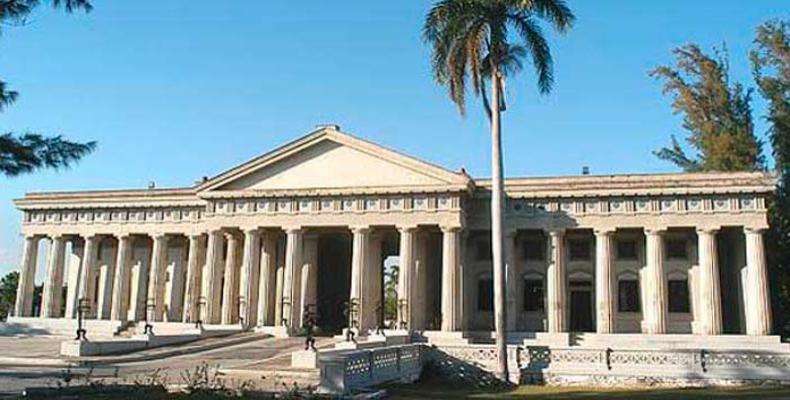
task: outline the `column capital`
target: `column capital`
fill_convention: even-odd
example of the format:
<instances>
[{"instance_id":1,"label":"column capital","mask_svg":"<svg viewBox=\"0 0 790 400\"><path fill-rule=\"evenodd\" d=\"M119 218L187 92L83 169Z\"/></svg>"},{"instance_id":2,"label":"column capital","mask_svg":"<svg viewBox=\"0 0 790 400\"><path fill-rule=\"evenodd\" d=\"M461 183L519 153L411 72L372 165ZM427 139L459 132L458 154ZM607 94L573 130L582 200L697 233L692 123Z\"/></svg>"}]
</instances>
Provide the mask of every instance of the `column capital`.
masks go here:
<instances>
[{"instance_id":1,"label":"column capital","mask_svg":"<svg viewBox=\"0 0 790 400\"><path fill-rule=\"evenodd\" d=\"M458 225L441 225L440 228L443 233L456 233L462 230L462 226Z\"/></svg>"},{"instance_id":2,"label":"column capital","mask_svg":"<svg viewBox=\"0 0 790 400\"><path fill-rule=\"evenodd\" d=\"M755 227L747 226L743 227L745 235L746 234L764 234L768 229L767 227L759 226L753 226Z\"/></svg>"},{"instance_id":3,"label":"column capital","mask_svg":"<svg viewBox=\"0 0 790 400\"><path fill-rule=\"evenodd\" d=\"M236 233L228 231L225 231L224 234L225 238L229 241L233 240L234 241L238 240L238 236Z\"/></svg>"},{"instance_id":4,"label":"column capital","mask_svg":"<svg viewBox=\"0 0 790 400\"><path fill-rule=\"evenodd\" d=\"M262 233L260 227L256 225L257 226L240 226L239 229L246 235L254 235Z\"/></svg>"},{"instance_id":5,"label":"column capital","mask_svg":"<svg viewBox=\"0 0 790 400\"><path fill-rule=\"evenodd\" d=\"M659 236L664 235L667 231L667 227L665 226L644 226L643 229L645 236L650 236L655 235Z\"/></svg>"},{"instance_id":6,"label":"column capital","mask_svg":"<svg viewBox=\"0 0 790 400\"><path fill-rule=\"evenodd\" d=\"M371 227L368 225L360 225L358 226L349 226L349 228L352 232L353 233L358 233L363 234L368 233L371 231Z\"/></svg>"},{"instance_id":7,"label":"column capital","mask_svg":"<svg viewBox=\"0 0 790 400\"><path fill-rule=\"evenodd\" d=\"M129 240L132 238L133 234L129 232L120 232L122 233L117 233L114 235L117 240L125 240L123 239Z\"/></svg>"},{"instance_id":8,"label":"column capital","mask_svg":"<svg viewBox=\"0 0 790 400\"><path fill-rule=\"evenodd\" d=\"M303 229L302 226L296 225L293 226L284 226L283 225L282 230L286 232L286 234L302 233Z\"/></svg>"},{"instance_id":9,"label":"column capital","mask_svg":"<svg viewBox=\"0 0 790 400\"><path fill-rule=\"evenodd\" d=\"M707 234L711 235L715 234L719 232L720 228L719 226L699 226L695 228L696 233L698 234Z\"/></svg>"},{"instance_id":10,"label":"column capital","mask_svg":"<svg viewBox=\"0 0 790 400\"><path fill-rule=\"evenodd\" d=\"M167 238L167 233L161 232L152 232L148 234L153 240L166 240Z\"/></svg>"},{"instance_id":11,"label":"column capital","mask_svg":"<svg viewBox=\"0 0 790 400\"><path fill-rule=\"evenodd\" d=\"M614 227L610 227L606 226L608 227L596 227L593 229L595 237L596 236L608 236L612 235L616 232L616 228Z\"/></svg>"},{"instance_id":12,"label":"column capital","mask_svg":"<svg viewBox=\"0 0 790 400\"><path fill-rule=\"evenodd\" d=\"M554 227L546 229L546 231L550 236L555 237L560 237L564 235L567 229L563 228L555 228Z\"/></svg>"},{"instance_id":13,"label":"column capital","mask_svg":"<svg viewBox=\"0 0 790 400\"><path fill-rule=\"evenodd\" d=\"M416 225L398 225L397 227L398 231L402 233L405 232L413 232L418 229L418 226Z\"/></svg>"},{"instance_id":14,"label":"column capital","mask_svg":"<svg viewBox=\"0 0 790 400\"><path fill-rule=\"evenodd\" d=\"M203 235L206 233L202 232L191 232L186 235L187 236L189 240L196 240L194 241L200 240Z\"/></svg>"},{"instance_id":15,"label":"column capital","mask_svg":"<svg viewBox=\"0 0 790 400\"><path fill-rule=\"evenodd\" d=\"M67 236L67 235L63 233L57 233L53 234L50 234L49 237L51 240L56 241L54 240L65 241Z\"/></svg>"}]
</instances>

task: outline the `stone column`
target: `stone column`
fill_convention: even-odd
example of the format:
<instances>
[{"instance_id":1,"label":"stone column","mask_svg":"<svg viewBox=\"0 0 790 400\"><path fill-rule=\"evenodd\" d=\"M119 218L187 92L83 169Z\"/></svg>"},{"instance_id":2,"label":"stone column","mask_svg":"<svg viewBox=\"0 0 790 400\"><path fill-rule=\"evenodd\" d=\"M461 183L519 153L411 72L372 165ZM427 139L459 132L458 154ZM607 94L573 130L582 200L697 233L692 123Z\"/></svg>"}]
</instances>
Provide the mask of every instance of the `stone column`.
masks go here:
<instances>
[{"instance_id":1,"label":"stone column","mask_svg":"<svg viewBox=\"0 0 790 400\"><path fill-rule=\"evenodd\" d=\"M667 297L666 280L664 264L664 249L663 236L666 230L660 229L645 229L646 243L646 268L644 276L645 288L645 295L646 303L644 308L645 314L645 322L643 328L644 333L651 334L663 334L667 333Z\"/></svg>"},{"instance_id":2,"label":"stone column","mask_svg":"<svg viewBox=\"0 0 790 400\"><path fill-rule=\"evenodd\" d=\"M506 314L506 330L512 332L517 330L518 306L519 302L517 294L518 274L518 261L516 237L518 232L514 229L505 230L503 248L504 252L506 273L505 274L507 295L506 300L507 313Z\"/></svg>"},{"instance_id":3,"label":"stone column","mask_svg":"<svg viewBox=\"0 0 790 400\"><path fill-rule=\"evenodd\" d=\"M746 290L748 294L747 314L747 325L746 330L748 335L769 335L771 331L771 309L768 271L766 264L765 248L763 238L764 229L745 229L745 234L747 265L748 286Z\"/></svg>"},{"instance_id":4,"label":"stone column","mask_svg":"<svg viewBox=\"0 0 790 400\"><path fill-rule=\"evenodd\" d=\"M84 244L83 257L81 261L80 271L78 279L77 304L78 308L81 300L86 302L89 308L83 316L91 316L95 310L94 305L94 300L91 296L92 292L91 288L94 284L95 270L95 264L97 259L98 245L100 237L96 235L90 235L85 237ZM75 308L75 317L77 312Z\"/></svg>"},{"instance_id":5,"label":"stone column","mask_svg":"<svg viewBox=\"0 0 790 400\"><path fill-rule=\"evenodd\" d=\"M236 235L231 233L226 233L227 253L226 253L224 273L224 282L222 304L222 324L232 324L236 322L238 314L239 304L238 299L239 289L237 268L238 258L238 239Z\"/></svg>"},{"instance_id":6,"label":"stone column","mask_svg":"<svg viewBox=\"0 0 790 400\"><path fill-rule=\"evenodd\" d=\"M596 245L596 260L595 271L596 293L596 312L597 316L596 331L600 334L610 334L615 332L615 313L614 290L615 274L612 255L614 233L614 229L595 229Z\"/></svg>"},{"instance_id":7,"label":"stone column","mask_svg":"<svg viewBox=\"0 0 790 400\"><path fill-rule=\"evenodd\" d=\"M199 233L193 233L188 236L189 244L188 244L187 269L186 285L184 303L184 310L182 322L197 322L199 311L198 309L201 292L202 268L206 250L204 246L203 235Z\"/></svg>"},{"instance_id":8,"label":"stone column","mask_svg":"<svg viewBox=\"0 0 790 400\"><path fill-rule=\"evenodd\" d=\"M376 310L370 310L371 305L365 303L363 296L364 290L365 278L369 271L369 261L368 256L370 233L370 227L352 227L353 236L352 253L350 302L356 304L356 312L349 312L349 328L356 328L358 332L365 332L366 327L362 326L362 321L368 320L368 314ZM354 322L350 318L355 318Z\"/></svg>"},{"instance_id":9,"label":"stone column","mask_svg":"<svg viewBox=\"0 0 790 400\"><path fill-rule=\"evenodd\" d=\"M717 251L716 234L719 229L699 228L697 230L698 239L699 269L699 295L701 315L700 333L704 335L718 335L722 333L722 317L721 296L720 277Z\"/></svg>"},{"instance_id":10,"label":"stone column","mask_svg":"<svg viewBox=\"0 0 790 400\"><path fill-rule=\"evenodd\" d=\"M64 268L65 264L65 238L61 235L54 235L51 239L51 243L47 263L47 270L43 288L41 311L40 317L44 318L55 318L60 317Z\"/></svg>"},{"instance_id":11,"label":"stone column","mask_svg":"<svg viewBox=\"0 0 790 400\"><path fill-rule=\"evenodd\" d=\"M150 265L146 306L147 317L149 322L162 321L164 312L164 298L167 250L167 234L159 233L153 236L153 242Z\"/></svg>"},{"instance_id":12,"label":"stone column","mask_svg":"<svg viewBox=\"0 0 790 400\"><path fill-rule=\"evenodd\" d=\"M148 238L141 240L136 239L132 241L132 257L131 278L129 308L127 315L128 321L141 321L145 319L147 314L145 308L147 300L147 291L151 257L152 246L148 246ZM142 244L142 246L137 245Z\"/></svg>"},{"instance_id":13,"label":"stone column","mask_svg":"<svg viewBox=\"0 0 790 400\"><path fill-rule=\"evenodd\" d=\"M117 248L108 245L109 239L105 238L102 245L100 245L97 271L99 275L99 281L98 292L96 296L97 300L97 306L96 319L110 319L111 315L111 308L116 265Z\"/></svg>"},{"instance_id":14,"label":"stone column","mask_svg":"<svg viewBox=\"0 0 790 400\"><path fill-rule=\"evenodd\" d=\"M259 297L257 322L259 326L274 326L275 322L274 318L275 304L277 257L276 252L277 248L275 239L272 234L267 233L263 235L261 241L260 274L258 298Z\"/></svg>"},{"instance_id":15,"label":"stone column","mask_svg":"<svg viewBox=\"0 0 790 400\"><path fill-rule=\"evenodd\" d=\"M549 264L547 270L547 329L549 333L557 333L566 332L567 320L566 305L566 285L565 262L564 230L557 229L549 231L550 241L548 254L550 255Z\"/></svg>"},{"instance_id":16,"label":"stone column","mask_svg":"<svg viewBox=\"0 0 790 400\"><path fill-rule=\"evenodd\" d=\"M27 317L32 316L32 310L37 259L39 237L31 235L27 235L24 239L22 259L21 261L14 315L20 317Z\"/></svg>"},{"instance_id":17,"label":"stone column","mask_svg":"<svg viewBox=\"0 0 790 400\"><path fill-rule=\"evenodd\" d=\"M442 313L442 331L455 331L459 329L459 308L463 298L459 292L459 233L460 227L442 227L443 236L442 257L442 301L441 305Z\"/></svg>"},{"instance_id":18,"label":"stone column","mask_svg":"<svg viewBox=\"0 0 790 400\"><path fill-rule=\"evenodd\" d=\"M199 298L199 316L202 321L209 324L215 324L220 322L222 284L222 275L223 271L221 267L223 244L223 232L220 230L214 230L209 232L208 237L205 266L203 272L201 294Z\"/></svg>"},{"instance_id":19,"label":"stone column","mask_svg":"<svg viewBox=\"0 0 790 400\"><path fill-rule=\"evenodd\" d=\"M182 238L177 246L170 246L167 252L166 273L170 278L166 285L166 302L167 308L165 314L168 322L180 322L183 318L183 313L184 297L186 289L186 278L187 248Z\"/></svg>"},{"instance_id":20,"label":"stone column","mask_svg":"<svg viewBox=\"0 0 790 400\"><path fill-rule=\"evenodd\" d=\"M304 312L306 306L310 306L313 312L317 312L317 283L318 241L317 237L313 236L304 238L303 243L303 261L301 271L301 297L300 304L302 305L300 315L300 326L305 326Z\"/></svg>"},{"instance_id":21,"label":"stone column","mask_svg":"<svg viewBox=\"0 0 790 400\"><path fill-rule=\"evenodd\" d=\"M399 264L398 289L398 319L399 325L404 325L404 329L411 329L413 321L412 316L411 307L414 266L414 240L415 232L417 228L413 226L398 227L400 234Z\"/></svg>"},{"instance_id":22,"label":"stone column","mask_svg":"<svg viewBox=\"0 0 790 400\"><path fill-rule=\"evenodd\" d=\"M80 236L74 236L69 239L71 244L70 249L66 255L66 266L67 273L66 277L67 283L66 303L65 312L65 318L72 319L77 318L77 308L79 292L82 259L84 256L84 242Z\"/></svg>"},{"instance_id":23,"label":"stone column","mask_svg":"<svg viewBox=\"0 0 790 400\"><path fill-rule=\"evenodd\" d=\"M287 320L286 326L292 332L296 332L299 328L301 308L300 299L301 301L300 290L302 258L303 236L303 231L299 228L286 228L286 245L283 287L282 311L283 319Z\"/></svg>"},{"instance_id":24,"label":"stone column","mask_svg":"<svg viewBox=\"0 0 790 400\"><path fill-rule=\"evenodd\" d=\"M240 282L240 318L245 327L254 327L257 323L257 313L260 261L260 231L256 228L244 229L244 242Z\"/></svg>"},{"instance_id":25,"label":"stone column","mask_svg":"<svg viewBox=\"0 0 790 400\"><path fill-rule=\"evenodd\" d=\"M129 286L131 279L131 273L130 264L132 249L132 237L128 234L123 234L118 237L118 247L116 257L116 268L115 281L113 285L112 304L110 320L126 320L128 314Z\"/></svg>"}]
</instances>

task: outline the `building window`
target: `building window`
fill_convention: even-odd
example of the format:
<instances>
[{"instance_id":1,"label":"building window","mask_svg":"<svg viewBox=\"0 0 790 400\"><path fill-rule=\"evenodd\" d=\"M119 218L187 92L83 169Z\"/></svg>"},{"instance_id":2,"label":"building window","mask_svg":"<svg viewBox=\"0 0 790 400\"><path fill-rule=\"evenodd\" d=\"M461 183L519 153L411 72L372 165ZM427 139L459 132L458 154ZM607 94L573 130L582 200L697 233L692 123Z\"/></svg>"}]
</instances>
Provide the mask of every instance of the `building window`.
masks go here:
<instances>
[{"instance_id":1,"label":"building window","mask_svg":"<svg viewBox=\"0 0 790 400\"><path fill-rule=\"evenodd\" d=\"M494 310L493 303L493 299L494 295L493 290L493 279L479 279L478 282L478 298L477 305L478 311L491 312Z\"/></svg>"},{"instance_id":2,"label":"building window","mask_svg":"<svg viewBox=\"0 0 790 400\"><path fill-rule=\"evenodd\" d=\"M590 241L583 239L573 239L569 241L570 255L570 261L586 261L590 260Z\"/></svg>"},{"instance_id":3,"label":"building window","mask_svg":"<svg viewBox=\"0 0 790 400\"><path fill-rule=\"evenodd\" d=\"M666 248L667 258L674 259L688 259L687 250L687 245L686 240L682 239L667 239L666 242Z\"/></svg>"},{"instance_id":4,"label":"building window","mask_svg":"<svg viewBox=\"0 0 790 400\"><path fill-rule=\"evenodd\" d=\"M545 261L545 254L546 246L544 245L544 241L537 239L531 239L524 242L525 255L525 259L529 261Z\"/></svg>"},{"instance_id":5,"label":"building window","mask_svg":"<svg viewBox=\"0 0 790 400\"><path fill-rule=\"evenodd\" d=\"M639 289L639 285L637 280L620 280L618 283L618 312L640 312Z\"/></svg>"},{"instance_id":6,"label":"building window","mask_svg":"<svg viewBox=\"0 0 790 400\"><path fill-rule=\"evenodd\" d=\"M688 284L688 280L668 280L668 293L669 301L668 308L670 313L690 313L690 301Z\"/></svg>"},{"instance_id":7,"label":"building window","mask_svg":"<svg viewBox=\"0 0 790 400\"><path fill-rule=\"evenodd\" d=\"M524 293L524 310L528 312L544 312L544 293L543 280L532 278L525 280Z\"/></svg>"},{"instance_id":8,"label":"building window","mask_svg":"<svg viewBox=\"0 0 790 400\"><path fill-rule=\"evenodd\" d=\"M621 240L617 242L617 260L638 260L637 245L636 240Z\"/></svg>"},{"instance_id":9,"label":"building window","mask_svg":"<svg viewBox=\"0 0 790 400\"><path fill-rule=\"evenodd\" d=\"M492 252L491 245L490 241L486 240L478 240L475 245L475 259L478 261L484 261L492 259Z\"/></svg>"}]
</instances>

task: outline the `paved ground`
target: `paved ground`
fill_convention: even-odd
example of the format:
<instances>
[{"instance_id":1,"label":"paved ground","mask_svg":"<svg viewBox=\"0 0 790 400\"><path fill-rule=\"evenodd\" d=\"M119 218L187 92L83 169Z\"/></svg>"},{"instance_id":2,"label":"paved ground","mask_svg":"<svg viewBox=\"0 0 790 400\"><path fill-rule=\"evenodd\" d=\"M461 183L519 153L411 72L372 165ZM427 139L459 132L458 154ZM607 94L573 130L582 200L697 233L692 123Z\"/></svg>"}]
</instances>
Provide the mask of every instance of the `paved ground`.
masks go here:
<instances>
[{"instance_id":1,"label":"paved ground","mask_svg":"<svg viewBox=\"0 0 790 400\"><path fill-rule=\"evenodd\" d=\"M65 338L54 336L0 336L0 357L46 358L57 358L59 354L60 342Z\"/></svg>"},{"instance_id":2,"label":"paved ground","mask_svg":"<svg viewBox=\"0 0 790 400\"><path fill-rule=\"evenodd\" d=\"M284 339L266 338L223 348L169 357L164 359L138 362L124 362L112 363L91 368L83 367L71 369L75 382L81 381L81 377L89 374L95 379L103 379L107 381L122 380L129 382L136 380L146 381L156 372L170 383L181 383L181 373L205 363L225 369L243 369L247 366L275 357L273 361L280 365L292 351L302 349L304 338L290 338ZM25 387L38 386L55 386L58 382L63 383L65 369L50 367L0 367L0 394L9 394L20 393ZM40 351L44 354L50 354L52 340L41 340ZM319 344L328 345L333 339L323 339ZM10 346L9 341L0 339L1 346ZM34 342L25 342L25 347L29 346L35 347Z\"/></svg>"}]
</instances>

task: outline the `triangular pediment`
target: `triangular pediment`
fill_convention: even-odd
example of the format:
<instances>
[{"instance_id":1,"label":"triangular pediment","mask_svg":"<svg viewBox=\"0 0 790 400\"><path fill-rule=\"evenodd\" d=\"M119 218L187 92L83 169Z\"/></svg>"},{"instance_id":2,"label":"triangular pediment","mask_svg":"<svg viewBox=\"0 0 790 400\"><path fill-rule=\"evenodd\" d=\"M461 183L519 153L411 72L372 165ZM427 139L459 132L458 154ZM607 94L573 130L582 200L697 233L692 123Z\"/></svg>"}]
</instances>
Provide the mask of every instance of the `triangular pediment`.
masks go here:
<instances>
[{"instance_id":1,"label":"triangular pediment","mask_svg":"<svg viewBox=\"0 0 790 400\"><path fill-rule=\"evenodd\" d=\"M305 191L320 190L352 191L376 188L400 188L404 190L423 188L438 189L445 186L454 190L467 187L470 183L469 177L462 173L456 173L349 135L331 127L322 129L230 170L202 184L198 189L202 192L246 192L250 191L259 192Z\"/></svg>"}]
</instances>

